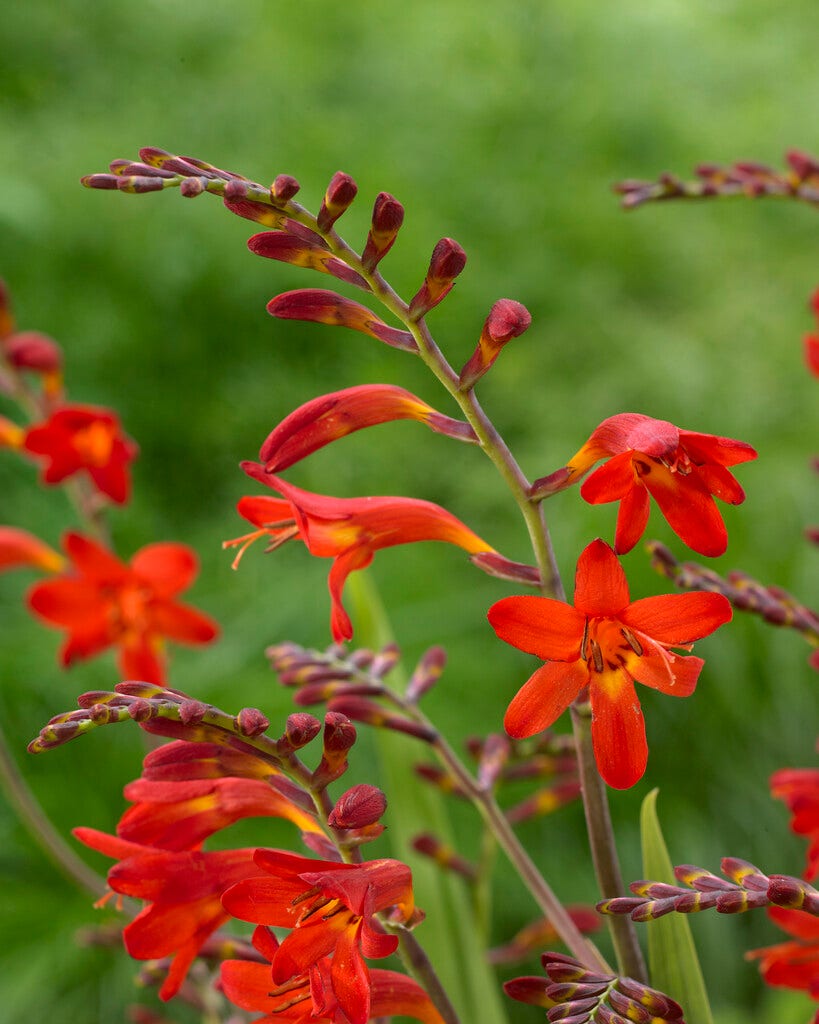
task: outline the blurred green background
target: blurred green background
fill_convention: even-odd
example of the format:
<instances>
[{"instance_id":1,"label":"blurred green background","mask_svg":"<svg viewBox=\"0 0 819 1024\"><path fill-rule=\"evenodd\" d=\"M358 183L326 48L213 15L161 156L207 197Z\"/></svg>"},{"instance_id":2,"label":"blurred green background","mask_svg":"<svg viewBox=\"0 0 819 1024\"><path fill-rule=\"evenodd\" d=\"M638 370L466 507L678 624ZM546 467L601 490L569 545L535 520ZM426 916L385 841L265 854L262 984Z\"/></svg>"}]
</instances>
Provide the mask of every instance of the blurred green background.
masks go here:
<instances>
[{"instance_id":1,"label":"blurred green background","mask_svg":"<svg viewBox=\"0 0 819 1024\"><path fill-rule=\"evenodd\" d=\"M266 667L262 648L284 638L320 648L329 642L326 569L295 544L267 558L253 549L235 574L219 542L244 530L232 504L251 488L237 467L287 412L316 394L364 382L398 382L450 413L448 401L420 363L358 334L270 320L263 306L277 291L331 283L248 254L244 242L254 229L205 196L190 204L173 193L135 197L82 190L77 179L148 144L190 154L264 182L286 172L302 181L304 203L315 210L334 170L355 176L361 197L338 226L353 246L363 245L373 197L385 189L405 202L406 224L382 270L406 298L416 291L437 238L455 236L470 256L455 291L428 321L455 367L469 358L491 302L505 295L526 303L534 322L479 387L481 398L532 479L562 465L604 417L630 409L755 444L760 460L739 469L747 504L724 510L732 542L717 569L739 568L817 602L816 552L802 541L803 526L816 521L817 384L802 367L801 336L812 325L805 303L818 282L815 210L770 201L655 206L626 216L610 192L612 181L744 158L779 162L786 147L819 150L817 27L813 3L691 0L495 4L420 0L412 4L167 1L128 5L34 2L4 11L0 71L0 273L9 283L20 327L48 331L65 346L71 398L115 407L141 448L132 504L111 516L117 546L126 556L151 539L185 540L200 552L203 572L189 598L221 621L225 639L212 649L173 651L172 684L232 710L251 704L282 720L291 706ZM788 833L786 810L768 797L767 778L777 766L815 764L817 682L800 639L743 618L697 648L708 661L695 697L682 703L642 690L651 754L645 780L611 800L625 875L641 876L636 819L641 798L655 784L672 859L716 868L722 855L742 856L771 871L802 872L804 844ZM118 681L110 654L62 673L55 663L60 636L35 624L24 609L25 574L1 577L0 715L31 786L63 832L80 823L112 831L144 750L137 728L110 729L37 759L24 754L25 743L80 692ZM135 967L120 954L74 947L76 929L97 920L86 899L55 872L4 804L0 808L0 1017L11 1022L36 1014L54 1024L122 1021ZM380 554L373 573L409 664L432 642L446 645L451 663L427 710L455 739L494 729L533 661L494 640L483 616L490 603L513 589L476 573L457 550L430 545ZM398 423L349 438L288 472L298 485L329 494L404 493L443 503L510 557L527 560L526 533L487 461L412 424ZM806 1020L811 1008L803 997L763 991L743 951L779 939L763 915L692 921L719 1023ZM538 861L567 901L595 900L579 806L520 829ZM9 454L0 459L1 518L56 542L72 516L61 492L37 489L33 468ZM547 506L562 569L570 582L577 555L593 536L613 536L614 507L586 507L573 491ZM525 894L499 861L495 939L500 942L534 915ZM639 547L625 561L636 597L665 590ZM475 822L459 807L455 819L465 854L475 855ZM655 512L648 532L688 556ZM539 1012L514 1004L510 1021L540 1020ZM390 794L393 822L401 813L401 791ZM271 842L265 823L250 842Z\"/></svg>"}]
</instances>

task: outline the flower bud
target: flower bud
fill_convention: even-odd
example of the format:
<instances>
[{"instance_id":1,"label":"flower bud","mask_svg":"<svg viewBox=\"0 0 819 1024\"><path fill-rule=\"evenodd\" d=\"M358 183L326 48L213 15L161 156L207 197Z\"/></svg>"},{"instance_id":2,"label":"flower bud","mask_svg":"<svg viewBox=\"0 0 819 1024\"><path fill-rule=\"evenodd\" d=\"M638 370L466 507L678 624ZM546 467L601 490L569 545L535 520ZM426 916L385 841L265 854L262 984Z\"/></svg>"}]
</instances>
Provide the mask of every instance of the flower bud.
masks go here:
<instances>
[{"instance_id":1,"label":"flower bud","mask_svg":"<svg viewBox=\"0 0 819 1024\"><path fill-rule=\"evenodd\" d=\"M209 706L203 702L193 699L186 699L179 704L179 717L181 722L185 725L199 725L202 721L206 713L209 709Z\"/></svg>"},{"instance_id":2,"label":"flower bud","mask_svg":"<svg viewBox=\"0 0 819 1024\"><path fill-rule=\"evenodd\" d=\"M434 248L425 280L421 288L411 301L408 313L416 320L423 316L446 296L452 288L456 277L462 272L466 263L466 254L461 246L452 238L444 238L439 241Z\"/></svg>"},{"instance_id":3,"label":"flower bud","mask_svg":"<svg viewBox=\"0 0 819 1024\"><path fill-rule=\"evenodd\" d=\"M62 367L62 351L59 345L46 335L33 331L12 333L2 340L2 353L11 365L20 370L28 370L47 374L60 372Z\"/></svg>"},{"instance_id":4,"label":"flower bud","mask_svg":"<svg viewBox=\"0 0 819 1024\"><path fill-rule=\"evenodd\" d=\"M375 824L385 812L388 803L384 794L378 787L367 784L360 784L353 787L341 796L328 817L328 824L335 829L360 829Z\"/></svg>"},{"instance_id":5,"label":"flower bud","mask_svg":"<svg viewBox=\"0 0 819 1024\"><path fill-rule=\"evenodd\" d=\"M293 714L288 717L284 736L278 742L278 747L287 747L287 752L299 749L310 743L318 734L321 729L321 723L311 714L301 712Z\"/></svg>"},{"instance_id":6,"label":"flower bud","mask_svg":"<svg viewBox=\"0 0 819 1024\"><path fill-rule=\"evenodd\" d=\"M459 381L460 390L469 390L489 370L507 342L525 332L531 324L531 316L528 311L521 303L508 299L501 299L494 304L484 324L478 345L474 353L461 372Z\"/></svg>"},{"instance_id":7,"label":"flower bud","mask_svg":"<svg viewBox=\"0 0 819 1024\"><path fill-rule=\"evenodd\" d=\"M284 204L296 195L300 189L300 184L293 176L282 174L276 177L271 187L271 194L277 203Z\"/></svg>"},{"instance_id":8,"label":"flower bud","mask_svg":"<svg viewBox=\"0 0 819 1024\"><path fill-rule=\"evenodd\" d=\"M370 231L362 255L362 263L371 272L380 260L384 257L393 245L404 219L404 209L401 203L388 193L381 192L375 200Z\"/></svg>"},{"instance_id":9,"label":"flower bud","mask_svg":"<svg viewBox=\"0 0 819 1024\"><path fill-rule=\"evenodd\" d=\"M238 714L235 720L238 731L243 735L249 737L254 737L262 734L268 729L270 724L268 719L264 716L262 712L254 708L243 708Z\"/></svg>"},{"instance_id":10,"label":"flower bud","mask_svg":"<svg viewBox=\"0 0 819 1024\"><path fill-rule=\"evenodd\" d=\"M317 216L318 227L325 232L330 230L335 222L347 209L352 203L357 193L357 186L352 177L345 173L338 171L332 178L327 188L321 207Z\"/></svg>"},{"instance_id":11,"label":"flower bud","mask_svg":"<svg viewBox=\"0 0 819 1024\"><path fill-rule=\"evenodd\" d=\"M408 683L405 694L406 700L415 703L437 683L446 665L447 655L443 647L435 646L425 652L415 669Z\"/></svg>"}]
</instances>

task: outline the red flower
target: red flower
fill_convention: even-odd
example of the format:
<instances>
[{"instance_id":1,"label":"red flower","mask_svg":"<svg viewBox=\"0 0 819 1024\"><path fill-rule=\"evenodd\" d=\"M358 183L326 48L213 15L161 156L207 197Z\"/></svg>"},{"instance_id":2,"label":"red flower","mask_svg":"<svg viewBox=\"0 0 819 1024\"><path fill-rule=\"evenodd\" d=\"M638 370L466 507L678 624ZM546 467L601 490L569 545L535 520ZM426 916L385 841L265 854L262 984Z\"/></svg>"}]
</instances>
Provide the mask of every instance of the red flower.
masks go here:
<instances>
[{"instance_id":1,"label":"red flower","mask_svg":"<svg viewBox=\"0 0 819 1024\"><path fill-rule=\"evenodd\" d=\"M328 583L332 602L331 627L334 640L340 642L352 638L352 624L342 604L342 591L347 578L352 571L365 568L371 563L376 551L396 545L421 541L442 541L459 546L471 554L495 553L492 548L452 514L434 503L403 497L371 497L344 499L319 495L299 489L254 463L243 463L247 474L283 494L284 500L265 497L245 497L236 505L240 514L258 528L254 532L224 543L224 547L241 545L234 567L249 544L263 536L270 537L268 551L295 537L303 540L311 554L335 559L329 574Z\"/></svg>"},{"instance_id":2,"label":"red flower","mask_svg":"<svg viewBox=\"0 0 819 1024\"><path fill-rule=\"evenodd\" d=\"M73 532L64 537L64 548L73 565L72 570L34 586L27 597L31 610L48 623L69 631L61 655L63 665L68 666L78 659L88 658L115 644L119 649L119 667L125 677L165 685L163 637L187 644L208 643L216 637L218 629L212 620L200 612L174 599L193 582L198 568L195 554L186 546L174 543L153 543L139 550L127 565L96 541Z\"/></svg>"},{"instance_id":3,"label":"red flower","mask_svg":"<svg viewBox=\"0 0 819 1024\"><path fill-rule=\"evenodd\" d=\"M236 882L259 873L253 859L253 849L209 851L169 851L135 843L88 828L77 828L73 833L83 844L120 861L109 870L108 883L113 892L147 901L147 905L123 931L125 946L131 956L141 961L174 956L169 972L160 990L160 997L166 1001L176 994L191 964L205 940L230 919L220 903L221 894Z\"/></svg>"},{"instance_id":4,"label":"red flower","mask_svg":"<svg viewBox=\"0 0 819 1024\"><path fill-rule=\"evenodd\" d=\"M648 753L643 718L633 684L634 680L674 696L688 696L693 692L704 661L696 657L682 657L671 652L670 647L689 649L692 642L708 635L732 617L731 605L723 595L701 592L651 597L630 603L627 581L613 550L598 538L583 551L577 565L574 606L544 597L518 596L500 600L488 612L489 621L501 639L546 661L513 698L503 722L509 736L526 738L549 727L588 685L592 714L592 736L596 762L602 778L613 788L626 789L636 783L645 771Z\"/></svg>"},{"instance_id":5,"label":"red flower","mask_svg":"<svg viewBox=\"0 0 819 1024\"><path fill-rule=\"evenodd\" d=\"M772 920L791 936L794 940L747 952L746 959L759 959L760 972L767 984L807 991L812 998L819 1000L819 920L814 916L798 910L773 907L767 911ZM815 1019L819 1021L819 1010Z\"/></svg>"},{"instance_id":6,"label":"red flower","mask_svg":"<svg viewBox=\"0 0 819 1024\"><path fill-rule=\"evenodd\" d=\"M253 1024L310 1024L327 1020L333 1024L348 1024L348 1018L341 1009L332 989L332 960L325 956L311 966L308 973L297 976L277 986L272 982L270 966L247 961L228 960L221 964L220 987L228 999L242 1010L266 1013ZM369 1019L398 1016L412 1017L427 1024L443 1024L442 1018L423 989L411 979L395 972L375 969L370 971L370 998ZM280 944L267 928L260 926L254 931L253 946L272 963Z\"/></svg>"},{"instance_id":7,"label":"red flower","mask_svg":"<svg viewBox=\"0 0 819 1024\"><path fill-rule=\"evenodd\" d=\"M54 412L46 422L31 427L26 431L23 446L27 451L46 460L42 481L48 484L56 484L81 471L86 472L97 489L119 505L126 502L129 496L130 484L128 465L137 456L138 448L134 442L122 433L118 417L111 410L85 405L66 405Z\"/></svg>"},{"instance_id":8,"label":"red flower","mask_svg":"<svg viewBox=\"0 0 819 1024\"><path fill-rule=\"evenodd\" d=\"M814 376L819 377L819 334L807 334L804 339L804 353L806 363L810 371ZM810 305L816 317L817 323L819 326L819 288L812 295Z\"/></svg>"},{"instance_id":9,"label":"red flower","mask_svg":"<svg viewBox=\"0 0 819 1024\"><path fill-rule=\"evenodd\" d=\"M398 937L385 934L373 917L378 911L396 906L399 919L405 922L414 917L410 868L396 860L378 860L356 865L314 860L278 850L256 850L255 861L270 876L242 881L223 894L223 905L234 917L260 924L293 928L272 956L272 978L277 986L306 973L323 958L333 953L330 978L333 995L351 1024L363 1024L371 1018L370 975L362 957L383 958L396 951Z\"/></svg>"},{"instance_id":10,"label":"red flower","mask_svg":"<svg viewBox=\"0 0 819 1024\"><path fill-rule=\"evenodd\" d=\"M783 769L776 772L771 776L770 783L772 796L783 800L793 815L790 825L793 832L807 837L810 842L807 854L807 863L805 878L811 882L819 873L819 769Z\"/></svg>"},{"instance_id":11,"label":"red flower","mask_svg":"<svg viewBox=\"0 0 819 1024\"><path fill-rule=\"evenodd\" d=\"M672 529L688 547L706 556L722 555L727 548L727 532L713 496L731 504L740 504L746 495L727 467L754 459L758 453L747 443L722 437L682 430L670 423L635 413L623 413L604 420L563 470L533 484L533 494L542 496L556 488L548 483L553 479L558 487L567 486L586 473L599 459L608 458L607 464L597 469L581 486L581 496L591 504L621 501L615 536L615 550L622 554L631 550L644 532L649 515L649 495L653 496Z\"/></svg>"},{"instance_id":12,"label":"red flower","mask_svg":"<svg viewBox=\"0 0 819 1024\"><path fill-rule=\"evenodd\" d=\"M38 538L27 531L9 526L0 526L0 570L23 567L32 567L51 572L59 572L66 562L61 555Z\"/></svg>"}]
</instances>

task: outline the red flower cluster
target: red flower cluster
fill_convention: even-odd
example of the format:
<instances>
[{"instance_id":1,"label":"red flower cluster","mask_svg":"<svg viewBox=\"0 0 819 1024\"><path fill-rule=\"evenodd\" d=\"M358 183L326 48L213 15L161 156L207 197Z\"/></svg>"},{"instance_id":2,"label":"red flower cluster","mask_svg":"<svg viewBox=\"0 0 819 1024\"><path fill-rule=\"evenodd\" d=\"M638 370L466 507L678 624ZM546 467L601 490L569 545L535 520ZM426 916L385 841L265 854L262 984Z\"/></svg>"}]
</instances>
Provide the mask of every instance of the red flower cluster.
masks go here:
<instances>
[{"instance_id":1,"label":"red flower cluster","mask_svg":"<svg viewBox=\"0 0 819 1024\"><path fill-rule=\"evenodd\" d=\"M498 602L489 610L489 621L502 640L547 661L524 685L509 705L503 725L514 738L524 738L548 728L587 687L592 711L592 735L598 770L608 785L623 789L635 784L645 772L648 752L643 715L633 686L636 681L673 696L688 696L693 692L704 661L672 653L671 647L689 649L692 642L708 635L732 617L731 606L722 595L700 592L647 598L631 603L626 577L611 547L597 539L584 550L577 564L574 606L547 598L531 596L509 597Z\"/></svg>"}]
</instances>

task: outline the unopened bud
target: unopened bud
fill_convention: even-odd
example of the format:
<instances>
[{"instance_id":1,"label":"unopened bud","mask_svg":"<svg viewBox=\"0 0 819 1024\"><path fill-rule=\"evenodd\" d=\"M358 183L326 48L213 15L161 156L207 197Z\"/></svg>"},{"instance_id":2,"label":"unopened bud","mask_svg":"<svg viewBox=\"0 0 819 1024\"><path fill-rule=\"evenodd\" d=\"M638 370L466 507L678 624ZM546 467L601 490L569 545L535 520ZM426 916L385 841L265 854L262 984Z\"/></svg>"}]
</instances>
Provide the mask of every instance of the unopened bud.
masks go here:
<instances>
[{"instance_id":1,"label":"unopened bud","mask_svg":"<svg viewBox=\"0 0 819 1024\"><path fill-rule=\"evenodd\" d=\"M335 697L331 702L330 707L357 721L378 727L408 734L429 743L436 739L437 733L431 727L418 723L407 717L389 712L374 701L362 696Z\"/></svg>"},{"instance_id":2,"label":"unopened bud","mask_svg":"<svg viewBox=\"0 0 819 1024\"><path fill-rule=\"evenodd\" d=\"M234 179L227 182L224 189L224 196L225 200L233 201L246 199L248 195L248 187L247 183L239 180Z\"/></svg>"},{"instance_id":3,"label":"unopened bud","mask_svg":"<svg viewBox=\"0 0 819 1024\"><path fill-rule=\"evenodd\" d=\"M434 646L426 651L417 665L406 688L405 697L408 701L415 703L436 684L442 674L446 664L447 656L445 649L440 646Z\"/></svg>"},{"instance_id":4,"label":"unopened bud","mask_svg":"<svg viewBox=\"0 0 819 1024\"><path fill-rule=\"evenodd\" d=\"M384 257L393 245L404 219L404 209L401 203L390 194L383 192L376 198L373 211L371 227L362 256L362 262L367 269L372 271L380 260Z\"/></svg>"},{"instance_id":5,"label":"unopened bud","mask_svg":"<svg viewBox=\"0 0 819 1024\"><path fill-rule=\"evenodd\" d=\"M274 198L277 202L282 204L288 201L300 191L300 184L293 176L282 174L276 177L271 187L271 192Z\"/></svg>"},{"instance_id":6,"label":"unopened bud","mask_svg":"<svg viewBox=\"0 0 819 1024\"><path fill-rule=\"evenodd\" d=\"M20 370L27 370L43 373L58 373L62 366L62 351L59 345L46 335L33 331L13 333L2 340L2 353L11 365ZM2 316L2 309L0 309L0 319Z\"/></svg>"},{"instance_id":7,"label":"unopened bud","mask_svg":"<svg viewBox=\"0 0 819 1024\"><path fill-rule=\"evenodd\" d=\"M154 713L153 705L147 700L139 698L131 702L128 707L128 714L135 722L143 722L148 720L153 717Z\"/></svg>"},{"instance_id":8,"label":"unopened bud","mask_svg":"<svg viewBox=\"0 0 819 1024\"><path fill-rule=\"evenodd\" d=\"M239 732L243 735L249 737L254 737L262 734L268 729L270 724L268 719L264 716L262 712L254 708L244 708L238 714L235 719L236 725Z\"/></svg>"},{"instance_id":9,"label":"unopened bud","mask_svg":"<svg viewBox=\"0 0 819 1024\"><path fill-rule=\"evenodd\" d=\"M484 324L478 345L474 353L461 372L459 382L460 390L469 390L491 367L507 342L525 332L531 324L531 316L525 306L518 302L510 299L501 299L494 304Z\"/></svg>"},{"instance_id":10,"label":"unopened bud","mask_svg":"<svg viewBox=\"0 0 819 1024\"><path fill-rule=\"evenodd\" d=\"M318 227L323 231L329 231L335 222L348 208L352 203L357 193L357 185L350 175L339 171L332 178L327 188L321 207L317 216Z\"/></svg>"},{"instance_id":11,"label":"unopened bud","mask_svg":"<svg viewBox=\"0 0 819 1024\"><path fill-rule=\"evenodd\" d=\"M346 756L356 740L356 729L347 716L335 711L328 711L325 716L323 742L323 756L312 777L312 783L315 788L323 788L346 772L348 765Z\"/></svg>"},{"instance_id":12,"label":"unopened bud","mask_svg":"<svg viewBox=\"0 0 819 1024\"><path fill-rule=\"evenodd\" d=\"M399 662L401 655L400 648L395 644L389 644L377 653L371 664L370 673L379 678L386 676L395 666Z\"/></svg>"},{"instance_id":13,"label":"unopened bud","mask_svg":"<svg viewBox=\"0 0 819 1024\"><path fill-rule=\"evenodd\" d=\"M415 851L435 861L440 867L461 875L471 881L475 881L477 877L477 870L470 862L458 854L449 846L430 833L423 833L414 838L411 845Z\"/></svg>"},{"instance_id":14,"label":"unopened bud","mask_svg":"<svg viewBox=\"0 0 819 1024\"><path fill-rule=\"evenodd\" d=\"M328 824L334 829L360 829L375 824L385 812L388 803L384 794L378 787L367 784L360 784L351 788L339 798L328 818Z\"/></svg>"},{"instance_id":15,"label":"unopened bud","mask_svg":"<svg viewBox=\"0 0 819 1024\"><path fill-rule=\"evenodd\" d=\"M182 180L179 187L180 194L184 197L190 198L194 198L202 194L206 189L207 179L200 177L187 177Z\"/></svg>"},{"instance_id":16,"label":"unopened bud","mask_svg":"<svg viewBox=\"0 0 819 1024\"><path fill-rule=\"evenodd\" d=\"M461 246L451 238L444 238L439 241L434 248L425 280L421 288L411 301L409 311L412 318L417 319L423 316L446 296L452 288L456 277L462 272L466 263L466 254Z\"/></svg>"},{"instance_id":17,"label":"unopened bud","mask_svg":"<svg viewBox=\"0 0 819 1024\"><path fill-rule=\"evenodd\" d=\"M185 725L197 725L201 723L206 713L209 709L208 705L200 701L191 699L185 699L179 706L179 713L180 721Z\"/></svg>"},{"instance_id":18,"label":"unopened bud","mask_svg":"<svg viewBox=\"0 0 819 1024\"><path fill-rule=\"evenodd\" d=\"M300 749L310 743L318 734L321 730L321 722L311 714L302 712L293 714L288 717L284 736L278 742L279 747L287 747L289 751Z\"/></svg>"}]
</instances>

